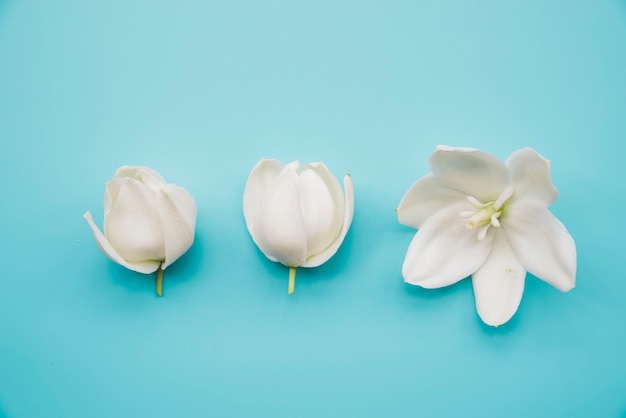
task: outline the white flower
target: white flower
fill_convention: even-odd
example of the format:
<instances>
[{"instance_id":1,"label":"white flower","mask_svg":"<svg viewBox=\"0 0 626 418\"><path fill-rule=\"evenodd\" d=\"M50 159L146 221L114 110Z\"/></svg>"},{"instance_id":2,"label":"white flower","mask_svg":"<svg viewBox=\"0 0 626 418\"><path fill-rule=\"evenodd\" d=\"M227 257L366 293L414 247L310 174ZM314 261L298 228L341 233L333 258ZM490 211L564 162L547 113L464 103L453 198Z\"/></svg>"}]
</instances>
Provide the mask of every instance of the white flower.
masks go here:
<instances>
[{"instance_id":1,"label":"white flower","mask_svg":"<svg viewBox=\"0 0 626 418\"><path fill-rule=\"evenodd\" d=\"M576 252L574 241L563 225L547 208L556 200L558 193L551 181L549 162L531 148L520 149L511 154L505 164L493 156L480 150L439 146L429 159L432 173L420 178L407 192L397 208L399 223L419 229L408 249L402 270L406 282L426 288L437 288L449 285L471 275L478 314L485 323L496 326L507 322L517 310L523 294L526 271L566 292L575 286Z\"/></svg>"},{"instance_id":2,"label":"white flower","mask_svg":"<svg viewBox=\"0 0 626 418\"><path fill-rule=\"evenodd\" d=\"M104 235L96 226L90 213L86 212L84 217L92 228L97 243L102 252L111 260L131 270L146 274L157 271L157 294L162 295L162 271L170 265L190 248L194 240L196 217L196 204L191 195L181 187L167 183L158 173L146 167L132 167L124 166L117 170L112 180L106 183L106 189L104 197Z\"/></svg>"},{"instance_id":3,"label":"white flower","mask_svg":"<svg viewBox=\"0 0 626 418\"><path fill-rule=\"evenodd\" d=\"M352 181L349 175L344 176L344 194L337 180L323 163L311 163L300 167L297 161L287 165L275 160L261 159L251 172L245 188L243 203L244 216L248 230L255 243L268 259L291 267L289 293L293 292L296 267L315 267L324 263L335 254L346 236L353 217L354 201Z\"/></svg>"}]
</instances>

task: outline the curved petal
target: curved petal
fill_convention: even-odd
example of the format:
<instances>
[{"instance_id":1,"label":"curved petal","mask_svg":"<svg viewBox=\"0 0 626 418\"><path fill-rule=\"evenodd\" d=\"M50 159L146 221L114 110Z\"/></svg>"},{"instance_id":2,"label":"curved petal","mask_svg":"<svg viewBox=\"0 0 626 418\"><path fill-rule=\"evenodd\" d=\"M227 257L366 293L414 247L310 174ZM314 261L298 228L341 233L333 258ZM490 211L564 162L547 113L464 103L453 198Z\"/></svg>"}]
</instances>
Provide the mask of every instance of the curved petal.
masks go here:
<instances>
[{"instance_id":1,"label":"curved petal","mask_svg":"<svg viewBox=\"0 0 626 418\"><path fill-rule=\"evenodd\" d=\"M324 163L318 162L307 164L299 168L298 171L301 180L300 185L302 189L302 174L308 171L312 171L316 173L326 186L331 194L335 207L336 212L342 217L344 212L344 198L343 200L344 193L336 177L329 170ZM337 228L337 233L339 232L342 224L338 223Z\"/></svg>"},{"instance_id":2,"label":"curved petal","mask_svg":"<svg viewBox=\"0 0 626 418\"><path fill-rule=\"evenodd\" d=\"M140 262L148 260L156 260L163 261L165 257L164 237L163 230L156 206L156 195L144 185L136 180L130 178L126 178L121 180L116 201L109 214L104 217L104 233L107 239L122 257L129 262Z\"/></svg>"},{"instance_id":3,"label":"curved petal","mask_svg":"<svg viewBox=\"0 0 626 418\"><path fill-rule=\"evenodd\" d=\"M193 197L184 189L178 186L171 184L166 184L157 196L157 205L159 216L161 220L164 235L165 253L165 258L161 269L165 269L170 265L190 248L194 240L197 208Z\"/></svg>"},{"instance_id":4,"label":"curved petal","mask_svg":"<svg viewBox=\"0 0 626 418\"><path fill-rule=\"evenodd\" d=\"M344 206L342 228L339 234L335 239L325 250L318 254L309 258L303 267L316 267L328 261L337 251L343 242L347 234L352 222L354 210L354 194L351 176L349 174L344 177L344 199L343 197Z\"/></svg>"},{"instance_id":5,"label":"curved petal","mask_svg":"<svg viewBox=\"0 0 626 418\"><path fill-rule=\"evenodd\" d=\"M492 250L482 266L472 275L472 279L477 311L483 322L494 327L504 324L515 314L521 301L524 289L526 271L521 265L507 240L505 234L500 230L496 230Z\"/></svg>"},{"instance_id":6,"label":"curved petal","mask_svg":"<svg viewBox=\"0 0 626 418\"><path fill-rule=\"evenodd\" d=\"M152 273L157 270L161 262L156 260L151 260L140 262L128 262L122 258L119 254L107 240L105 237L95 224L91 215L90 212L86 212L84 216L92 230L98 246L103 253L111 260L131 270L141 273L147 274Z\"/></svg>"},{"instance_id":7,"label":"curved petal","mask_svg":"<svg viewBox=\"0 0 626 418\"><path fill-rule=\"evenodd\" d=\"M104 206L104 219L106 219L110 213L114 206L118 198L120 189L125 181L123 178L115 178L105 183Z\"/></svg>"},{"instance_id":8,"label":"curved petal","mask_svg":"<svg viewBox=\"0 0 626 418\"><path fill-rule=\"evenodd\" d=\"M494 228L489 228L484 239L478 240L476 230L468 231L466 227L466 220L460 217L459 213L472 208L469 203L463 202L443 209L427 219L414 237L408 249L401 272L406 282L426 288L437 288L451 285L475 272L483 263L490 252L494 235Z\"/></svg>"},{"instance_id":9,"label":"curved petal","mask_svg":"<svg viewBox=\"0 0 626 418\"><path fill-rule=\"evenodd\" d=\"M306 260L306 232L302 215L299 194L298 176L296 172L297 163L290 163L280 174L265 193L258 209L255 214L253 224L253 238L263 253L269 258L273 258L288 266L293 267L301 266Z\"/></svg>"},{"instance_id":10,"label":"curved petal","mask_svg":"<svg viewBox=\"0 0 626 418\"><path fill-rule=\"evenodd\" d=\"M157 191L167 183L160 174L150 168L141 166L122 166L116 170L113 179L132 178L144 184L153 191Z\"/></svg>"},{"instance_id":11,"label":"curved petal","mask_svg":"<svg viewBox=\"0 0 626 418\"><path fill-rule=\"evenodd\" d=\"M494 201L508 184L508 169L501 161L491 154L475 149L439 146L429 159L430 166L436 180L442 185L476 198L483 202Z\"/></svg>"},{"instance_id":12,"label":"curved petal","mask_svg":"<svg viewBox=\"0 0 626 418\"><path fill-rule=\"evenodd\" d=\"M531 198L544 202L546 206L550 206L558 196L558 192L552 182L550 171L550 162L531 148L523 148L512 153L507 159L506 164L509 169L510 175L510 182L515 186L515 193L510 202L520 199Z\"/></svg>"},{"instance_id":13,"label":"curved petal","mask_svg":"<svg viewBox=\"0 0 626 418\"><path fill-rule=\"evenodd\" d=\"M574 240L563 225L545 206L543 202L532 200L520 200L508 204L501 219L501 223L510 244L517 257L528 272L549 283L562 291L567 291L575 287L576 263L576 250Z\"/></svg>"},{"instance_id":14,"label":"curved petal","mask_svg":"<svg viewBox=\"0 0 626 418\"><path fill-rule=\"evenodd\" d=\"M258 209L264 193L268 190L273 181L277 178L285 166L282 162L276 160L266 159L261 159L252 170L246 183L243 200L243 209L245 222L248 230L252 237L254 242L258 245L254 236L254 230L253 223L255 214Z\"/></svg>"},{"instance_id":15,"label":"curved petal","mask_svg":"<svg viewBox=\"0 0 626 418\"><path fill-rule=\"evenodd\" d=\"M398 216L398 220L401 224L419 229L425 221L436 212L459 201L465 200L466 195L456 190L443 186L435 180L434 175L429 173L416 181L405 194L400 202L396 211Z\"/></svg>"},{"instance_id":16,"label":"curved petal","mask_svg":"<svg viewBox=\"0 0 626 418\"><path fill-rule=\"evenodd\" d=\"M343 192L337 180L323 163L310 163L298 169L301 208L307 236L307 259L318 254L327 248L335 239L341 230L344 211L344 201Z\"/></svg>"}]
</instances>

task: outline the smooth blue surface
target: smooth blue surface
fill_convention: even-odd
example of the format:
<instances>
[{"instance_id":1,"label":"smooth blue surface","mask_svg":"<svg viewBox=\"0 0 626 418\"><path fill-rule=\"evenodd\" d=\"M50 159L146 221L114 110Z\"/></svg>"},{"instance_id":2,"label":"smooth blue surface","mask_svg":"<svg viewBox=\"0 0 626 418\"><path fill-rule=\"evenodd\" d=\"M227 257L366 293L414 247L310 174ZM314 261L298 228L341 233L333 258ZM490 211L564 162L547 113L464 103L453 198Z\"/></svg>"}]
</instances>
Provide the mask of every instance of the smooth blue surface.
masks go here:
<instances>
[{"instance_id":1,"label":"smooth blue surface","mask_svg":"<svg viewBox=\"0 0 626 418\"><path fill-rule=\"evenodd\" d=\"M574 1L265 1L0 1L0 176L3 180L0 215L0 417L228 417L581 416L616 417L626 414L626 285L624 254L626 189L623 156L626 137L626 2L622 0ZM530 145L552 161L553 178L562 195L552 209L574 236L578 249L577 287L566 295L529 275L518 315L497 330L483 325L476 314L470 280L431 292L404 284L399 270L414 231L398 224L394 210L407 188L428 170L426 159L439 143L485 149L503 159L515 149ZM248 237L241 210L243 189L249 172L260 157L325 162L337 176L352 173L356 198L355 219L345 244L328 264L313 270L299 269L295 295L286 295L288 270L265 259ZM154 277L129 272L107 260L98 250L82 214L89 209L101 226L104 185L119 165L148 165L191 192L198 202L197 240L191 250L166 272L163 299L155 296Z\"/></svg>"}]
</instances>

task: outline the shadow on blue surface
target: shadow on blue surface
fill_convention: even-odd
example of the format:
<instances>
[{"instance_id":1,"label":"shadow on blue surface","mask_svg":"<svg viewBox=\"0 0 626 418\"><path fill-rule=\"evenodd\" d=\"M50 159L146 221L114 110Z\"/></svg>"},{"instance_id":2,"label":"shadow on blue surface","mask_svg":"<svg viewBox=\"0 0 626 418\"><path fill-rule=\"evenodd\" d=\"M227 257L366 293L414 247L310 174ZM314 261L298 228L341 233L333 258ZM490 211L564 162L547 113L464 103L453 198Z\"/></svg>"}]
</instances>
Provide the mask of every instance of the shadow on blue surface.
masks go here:
<instances>
[{"instance_id":1,"label":"shadow on blue surface","mask_svg":"<svg viewBox=\"0 0 626 418\"><path fill-rule=\"evenodd\" d=\"M204 257L206 257L202 239L197 236L191 248L170 266L164 272L164 293L174 280L178 284L183 284L188 281L192 280L196 276ZM129 293L145 293L150 286L155 287L156 273L149 274L147 275L135 272L117 264L107 261L108 268L110 272L109 276L112 284L125 288ZM147 279L152 284L146 284Z\"/></svg>"},{"instance_id":2,"label":"shadow on blue surface","mask_svg":"<svg viewBox=\"0 0 626 418\"><path fill-rule=\"evenodd\" d=\"M325 263L320 266L313 268L298 268L297 277L309 281L321 281L336 280L336 277L345 273L349 267L350 259L350 255L352 251L354 239L354 234L351 230L345 238L342 244L336 253ZM263 268L269 275L278 280L286 282L288 275L288 268L280 263L269 260L254 243L250 237L249 245L255 247L256 255L259 261L259 268Z\"/></svg>"},{"instance_id":3,"label":"shadow on blue surface","mask_svg":"<svg viewBox=\"0 0 626 418\"><path fill-rule=\"evenodd\" d=\"M423 288L419 286L409 284L405 282L404 288L406 293L415 297L431 300L439 299L443 297L447 297L451 294L462 292L465 292L464 285L464 281L468 279L463 279L458 282L452 285L440 288L434 289L429 289Z\"/></svg>"},{"instance_id":4,"label":"shadow on blue surface","mask_svg":"<svg viewBox=\"0 0 626 418\"><path fill-rule=\"evenodd\" d=\"M467 277L452 285L441 288L433 289L427 289L406 283L404 285L405 293L410 296L429 301L450 297L452 294L463 293L465 297L471 298L474 303L474 295L471 289L471 278ZM514 332L518 327L520 315L523 316L521 312L523 304L522 302L515 315L509 321L502 325L495 327L485 324L476 313L475 318L477 326L481 328L482 332L486 335L505 335Z\"/></svg>"},{"instance_id":5,"label":"shadow on blue surface","mask_svg":"<svg viewBox=\"0 0 626 418\"><path fill-rule=\"evenodd\" d=\"M190 249L177 260L166 270L170 276L174 276L177 283L184 283L191 280L197 276L198 272L202 266L202 263L207 262L207 257L210 262L210 252L206 250L206 246L203 236L200 234L196 234L193 244Z\"/></svg>"}]
</instances>

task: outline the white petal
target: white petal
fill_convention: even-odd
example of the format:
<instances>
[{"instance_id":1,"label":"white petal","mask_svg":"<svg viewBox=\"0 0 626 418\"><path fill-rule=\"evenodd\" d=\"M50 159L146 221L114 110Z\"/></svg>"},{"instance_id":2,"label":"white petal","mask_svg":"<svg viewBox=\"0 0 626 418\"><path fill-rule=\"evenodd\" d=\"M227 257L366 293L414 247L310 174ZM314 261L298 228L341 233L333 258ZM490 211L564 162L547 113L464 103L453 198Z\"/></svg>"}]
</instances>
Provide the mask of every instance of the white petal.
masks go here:
<instances>
[{"instance_id":1,"label":"white petal","mask_svg":"<svg viewBox=\"0 0 626 418\"><path fill-rule=\"evenodd\" d=\"M157 197L157 205L159 214L162 224L164 234L165 252L165 259L161 268L165 269L188 250L193 243L194 239L196 220L196 205L192 196L184 189L178 186L171 184L166 184Z\"/></svg>"},{"instance_id":2,"label":"white petal","mask_svg":"<svg viewBox=\"0 0 626 418\"><path fill-rule=\"evenodd\" d=\"M437 182L432 174L427 174L415 182L404 195L396 211L398 216L398 221L402 224L418 229L431 216L436 212L452 204L465 199L466 195L458 191L446 187Z\"/></svg>"},{"instance_id":3,"label":"white petal","mask_svg":"<svg viewBox=\"0 0 626 418\"><path fill-rule=\"evenodd\" d=\"M576 263L576 250L574 241L563 225L545 206L542 202L528 199L516 201L507 205L504 213L500 220L510 244L521 263L528 272L549 283L562 291L567 291L575 287Z\"/></svg>"},{"instance_id":4,"label":"white petal","mask_svg":"<svg viewBox=\"0 0 626 418\"><path fill-rule=\"evenodd\" d=\"M254 218L264 194L269 188L272 183L286 166L281 161L266 159L261 159L253 169L250 174L245 187L243 201L243 209L246 226L254 241L258 245L254 235L254 229L253 224Z\"/></svg>"},{"instance_id":5,"label":"white petal","mask_svg":"<svg viewBox=\"0 0 626 418\"><path fill-rule=\"evenodd\" d=\"M497 228L492 249L484 264L472 275L472 281L478 314L485 323L492 326L498 326L504 324L515 314L521 301L524 289L526 273L509 244L505 235L501 230Z\"/></svg>"},{"instance_id":6,"label":"white petal","mask_svg":"<svg viewBox=\"0 0 626 418\"><path fill-rule=\"evenodd\" d=\"M430 166L436 180L444 186L457 190L467 195L475 197L484 203L490 201L495 200L508 183L508 169L502 162L492 155L479 150L464 148L455 148L439 146L429 159Z\"/></svg>"},{"instance_id":7,"label":"white petal","mask_svg":"<svg viewBox=\"0 0 626 418\"><path fill-rule=\"evenodd\" d=\"M343 199L343 193L337 180L323 163L311 163L299 168L299 188L301 207L307 238L307 258L317 255L328 247L335 239L341 230L344 208Z\"/></svg>"},{"instance_id":8,"label":"white petal","mask_svg":"<svg viewBox=\"0 0 626 418\"><path fill-rule=\"evenodd\" d=\"M155 260L151 260L140 262L128 262L122 258L116 250L115 250L95 224L90 213L86 212L84 216L92 230L98 246L103 253L111 260L131 270L141 273L147 274L152 273L157 270L161 262Z\"/></svg>"},{"instance_id":9,"label":"white petal","mask_svg":"<svg viewBox=\"0 0 626 418\"><path fill-rule=\"evenodd\" d=\"M166 183L162 176L155 171L147 167L139 166L124 166L117 169L113 179L132 178L142 183L155 192L165 185Z\"/></svg>"},{"instance_id":10,"label":"white petal","mask_svg":"<svg viewBox=\"0 0 626 418\"><path fill-rule=\"evenodd\" d=\"M264 194L259 208L255 214L253 224L253 238L263 253L270 258L275 259L288 266L295 267L300 266L306 262L306 232L300 206L298 178L296 171L297 163L292 163L285 167L282 172L274 181Z\"/></svg>"},{"instance_id":11,"label":"white petal","mask_svg":"<svg viewBox=\"0 0 626 418\"><path fill-rule=\"evenodd\" d=\"M512 153L507 160L506 164L509 169L511 183L515 188L515 195L511 201L524 198L532 198L540 200L548 207L555 201L558 196L558 192L552 182L550 170L550 162L543 157L531 148L523 148Z\"/></svg>"},{"instance_id":12,"label":"white petal","mask_svg":"<svg viewBox=\"0 0 626 418\"><path fill-rule=\"evenodd\" d=\"M474 273L483 263L487 257L491 248L494 234L494 228L490 228L485 238L481 240L477 239L478 230L466 230L466 220L459 216L460 212L471 209L470 203L462 202L441 210L426 220L413 239L408 249L401 272L406 282L426 288L436 288L450 285Z\"/></svg>"},{"instance_id":13,"label":"white petal","mask_svg":"<svg viewBox=\"0 0 626 418\"><path fill-rule=\"evenodd\" d=\"M140 262L150 260L156 260L163 261L165 257L165 252L163 230L156 206L156 194L135 179L126 178L110 182L113 187L118 187L117 198L110 212L105 216L104 225L104 233L107 239L116 250L127 262ZM109 183L107 183L107 193L109 193Z\"/></svg>"},{"instance_id":14,"label":"white petal","mask_svg":"<svg viewBox=\"0 0 626 418\"><path fill-rule=\"evenodd\" d=\"M310 257L302 267L316 267L324 263L336 253L344 240L347 234L352 222L354 210L354 197L353 184L350 175L346 175L343 180L344 184L344 196L342 199L344 208L343 213L342 228L339 234L335 239L324 251L317 255Z\"/></svg>"}]
</instances>

